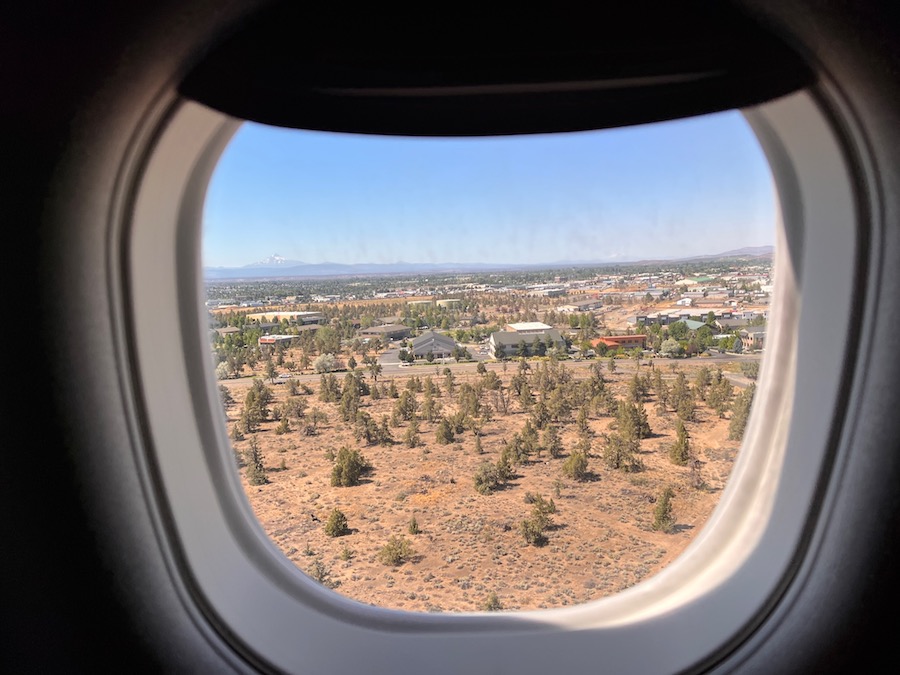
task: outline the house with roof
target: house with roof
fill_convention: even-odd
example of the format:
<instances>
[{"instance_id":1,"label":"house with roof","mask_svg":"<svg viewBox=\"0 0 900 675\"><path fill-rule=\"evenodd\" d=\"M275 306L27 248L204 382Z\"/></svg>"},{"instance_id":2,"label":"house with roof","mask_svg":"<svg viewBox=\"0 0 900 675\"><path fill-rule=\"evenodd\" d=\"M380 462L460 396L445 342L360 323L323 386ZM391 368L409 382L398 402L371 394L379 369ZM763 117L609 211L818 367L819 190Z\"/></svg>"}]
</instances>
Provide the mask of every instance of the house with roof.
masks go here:
<instances>
[{"instance_id":1,"label":"house with roof","mask_svg":"<svg viewBox=\"0 0 900 675\"><path fill-rule=\"evenodd\" d=\"M571 313L591 311L598 309L603 305L600 299L595 297L582 300L575 301L558 306L558 311L565 313Z\"/></svg>"},{"instance_id":2,"label":"house with roof","mask_svg":"<svg viewBox=\"0 0 900 675\"><path fill-rule=\"evenodd\" d=\"M542 330L531 329L523 331L512 330L496 331L490 335L489 343L492 354L497 355L501 353L505 356L513 356L519 354L522 342L526 345L527 355L540 355L549 348L565 349L566 343L557 329L547 326Z\"/></svg>"},{"instance_id":3,"label":"house with roof","mask_svg":"<svg viewBox=\"0 0 900 675\"><path fill-rule=\"evenodd\" d=\"M373 326L360 330L360 336L371 338L379 338L383 340L396 340L408 337L411 333L410 328L402 324L388 324L379 326Z\"/></svg>"},{"instance_id":4,"label":"house with roof","mask_svg":"<svg viewBox=\"0 0 900 675\"><path fill-rule=\"evenodd\" d=\"M606 336L595 339L591 341L592 346L596 348L600 345L605 345L607 349L616 350L620 348L625 350L642 349L644 348L647 335L642 334L636 335L628 335Z\"/></svg>"},{"instance_id":5,"label":"house with roof","mask_svg":"<svg viewBox=\"0 0 900 675\"><path fill-rule=\"evenodd\" d=\"M750 321L749 319L735 318L723 318L715 320L715 325L722 331L724 332L743 328L749 325Z\"/></svg>"},{"instance_id":6,"label":"house with roof","mask_svg":"<svg viewBox=\"0 0 900 675\"><path fill-rule=\"evenodd\" d=\"M551 326L541 322L521 322L505 325L505 331L514 332L521 334L532 334L543 333L551 329Z\"/></svg>"},{"instance_id":7,"label":"house with roof","mask_svg":"<svg viewBox=\"0 0 900 675\"><path fill-rule=\"evenodd\" d=\"M766 332L766 326L751 326L741 330L739 334L742 346L744 352L755 350L760 350L764 348Z\"/></svg>"},{"instance_id":8,"label":"house with roof","mask_svg":"<svg viewBox=\"0 0 900 675\"><path fill-rule=\"evenodd\" d=\"M268 322L277 324L285 320L292 324L305 325L320 325L326 323L326 317L322 312L312 311L267 311L269 312L252 313L247 315L247 320L263 324Z\"/></svg>"},{"instance_id":9,"label":"house with roof","mask_svg":"<svg viewBox=\"0 0 900 675\"><path fill-rule=\"evenodd\" d=\"M429 330L414 339L411 346L412 353L416 359L426 358L430 352L434 358L439 359L450 358L457 347L457 342L447 335L435 332L434 330Z\"/></svg>"},{"instance_id":10,"label":"house with roof","mask_svg":"<svg viewBox=\"0 0 900 675\"><path fill-rule=\"evenodd\" d=\"M673 321L668 325L673 325L679 323L683 323L687 326L688 330L695 331L707 325L707 324L701 321L690 319L680 319L677 321Z\"/></svg>"},{"instance_id":11,"label":"house with roof","mask_svg":"<svg viewBox=\"0 0 900 675\"><path fill-rule=\"evenodd\" d=\"M270 335L263 335L258 338L258 345L264 345L275 346L282 344L289 347L295 336L282 334L272 334Z\"/></svg>"}]
</instances>

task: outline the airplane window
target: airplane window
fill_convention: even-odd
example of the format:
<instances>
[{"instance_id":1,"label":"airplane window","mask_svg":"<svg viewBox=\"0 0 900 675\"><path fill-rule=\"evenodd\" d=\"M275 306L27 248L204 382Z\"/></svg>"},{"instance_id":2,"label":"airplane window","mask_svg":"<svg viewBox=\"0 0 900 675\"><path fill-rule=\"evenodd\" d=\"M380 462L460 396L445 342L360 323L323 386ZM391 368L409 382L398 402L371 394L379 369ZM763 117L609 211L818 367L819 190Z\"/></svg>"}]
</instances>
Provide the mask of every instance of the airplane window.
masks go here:
<instances>
[{"instance_id":1,"label":"airplane window","mask_svg":"<svg viewBox=\"0 0 900 675\"><path fill-rule=\"evenodd\" d=\"M203 212L202 257L209 344L229 437L244 493L263 529L291 563L326 587L360 602L416 612L465 612L548 609L595 601L618 593L656 574L690 547L714 512L739 454L764 355L775 281L773 261L779 206L771 172L754 133L740 112L623 129L550 135L450 139L386 137L287 130L245 123L225 150L211 179Z\"/></svg>"}]
</instances>

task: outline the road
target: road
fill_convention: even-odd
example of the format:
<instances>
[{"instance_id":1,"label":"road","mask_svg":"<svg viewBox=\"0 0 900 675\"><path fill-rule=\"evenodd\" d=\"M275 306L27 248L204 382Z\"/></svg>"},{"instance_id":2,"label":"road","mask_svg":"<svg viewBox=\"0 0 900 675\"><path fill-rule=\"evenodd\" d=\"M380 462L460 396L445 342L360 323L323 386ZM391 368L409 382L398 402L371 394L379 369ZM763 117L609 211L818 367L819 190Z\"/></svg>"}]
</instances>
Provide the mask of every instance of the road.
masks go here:
<instances>
[{"instance_id":1,"label":"road","mask_svg":"<svg viewBox=\"0 0 900 675\"><path fill-rule=\"evenodd\" d=\"M391 377L413 375L441 375L444 369L449 367L453 373L475 373L479 361L484 363L487 369L497 371L514 370L519 366L516 358L505 362L495 362L488 353L482 353L476 348L469 347L469 351L474 360L458 363L451 358L429 364L421 363L410 365L401 365L399 358L399 348L390 349L380 355L378 360L382 368L381 377ZM731 354L716 354L704 357L696 357L685 359L669 359L663 358L643 359L639 367L642 372L646 372L650 367L662 369L667 380L673 377L672 367L705 365L711 368L720 367L727 363L739 363L743 361L759 361L764 355L760 353L739 355ZM608 358L577 360L571 359L564 362L567 367L575 369L587 369L595 362L600 362L606 373ZM633 373L638 366L633 359L616 359L616 373ZM728 371L722 372L737 386L745 388L753 381L741 374ZM322 375L315 373L293 375L300 382L318 382ZM244 377L237 380L226 380L227 383L245 382L249 385L255 377ZM359 367L360 372L367 375L366 367ZM532 367L536 366L537 362L532 362Z\"/></svg>"}]
</instances>

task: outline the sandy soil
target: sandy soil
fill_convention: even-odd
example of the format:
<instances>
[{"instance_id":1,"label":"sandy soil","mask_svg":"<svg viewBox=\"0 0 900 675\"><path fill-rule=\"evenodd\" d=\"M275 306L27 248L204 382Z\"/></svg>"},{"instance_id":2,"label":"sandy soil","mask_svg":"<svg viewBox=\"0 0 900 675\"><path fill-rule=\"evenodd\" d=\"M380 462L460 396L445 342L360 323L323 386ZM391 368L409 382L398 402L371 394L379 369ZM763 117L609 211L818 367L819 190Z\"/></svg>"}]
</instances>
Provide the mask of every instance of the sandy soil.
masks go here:
<instances>
[{"instance_id":1,"label":"sandy soil","mask_svg":"<svg viewBox=\"0 0 900 675\"><path fill-rule=\"evenodd\" d=\"M517 476L506 488L489 495L478 494L472 482L476 469L485 459L495 463L505 440L521 429L528 416L513 402L509 415L496 414L483 428L483 455L474 454L475 436L468 431L449 446L436 444L433 423L419 423L424 446L411 449L401 442L406 425L391 430L398 442L389 446L364 446L354 440L351 427L340 421L336 405L319 402L317 378L305 378L315 391L304 399L328 413L329 420L313 438L301 434L296 425L288 434L275 435L275 421L265 422L256 436L261 446L270 483L251 487L241 473L247 496L263 527L286 556L305 572L318 565L338 592L362 602L415 611L480 611L489 595L494 592L504 610L550 608L591 601L624 590L658 571L686 549L710 516L733 465L740 443L728 440L728 420L699 404L695 421L686 424L707 489L691 488L688 468L672 465L667 456L675 437L676 414L657 415L653 393L645 403L653 436L642 441L641 456L647 470L632 475L605 468L600 458L601 436L613 418L590 419L590 426L595 435L590 468L596 479L580 483L562 476L563 459L543 457L517 469ZM356 487L331 487L328 448L336 452L341 446L357 447L375 469ZM554 499L557 509L544 547L526 545L518 524L530 514L526 491ZM656 497L668 484L675 488L674 511L677 524L671 534L660 533L651 528ZM411 561L392 568L378 561L378 552L392 535L404 535L416 553ZM410 375L432 376L443 392L438 401L446 414L456 411L456 397L446 394L443 376L436 376L434 367L416 368L394 380L402 392ZM351 533L334 539L325 534L324 523L335 506L346 514ZM224 382L236 400L226 408L230 426L238 418L249 378ZM603 373L618 396L624 396L635 362L622 360L617 374ZM363 398L363 409L377 420L389 414L396 400ZM574 446L576 435L574 422L563 426L562 437L567 450ZM517 367L491 364L506 385ZM576 378L587 376L586 364L566 363ZM277 406L287 395L285 386L272 386ZM477 374L459 371L455 382L474 381ZM414 536L407 531L413 516L422 531ZM681 366L691 382L698 364ZM247 448L248 439L234 443L238 452ZM666 363L665 377L674 377Z\"/></svg>"}]
</instances>

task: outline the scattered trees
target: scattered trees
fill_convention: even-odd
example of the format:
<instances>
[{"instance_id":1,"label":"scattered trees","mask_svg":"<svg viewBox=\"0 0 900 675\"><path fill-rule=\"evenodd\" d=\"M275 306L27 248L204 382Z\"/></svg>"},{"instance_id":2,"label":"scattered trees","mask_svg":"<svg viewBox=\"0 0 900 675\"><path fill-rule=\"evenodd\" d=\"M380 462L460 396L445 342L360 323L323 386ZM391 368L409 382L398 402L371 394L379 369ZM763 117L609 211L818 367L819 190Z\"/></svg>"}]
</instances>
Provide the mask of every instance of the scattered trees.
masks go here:
<instances>
[{"instance_id":1,"label":"scattered trees","mask_svg":"<svg viewBox=\"0 0 900 675\"><path fill-rule=\"evenodd\" d=\"M734 440L741 440L748 420L753 398L755 393L755 384L752 384L742 391L736 396L732 405L732 417L729 424L729 439Z\"/></svg>"},{"instance_id":2,"label":"scattered trees","mask_svg":"<svg viewBox=\"0 0 900 675\"><path fill-rule=\"evenodd\" d=\"M759 361L745 361L740 364L740 369L743 375L752 380L756 380L759 372Z\"/></svg>"}]
</instances>

